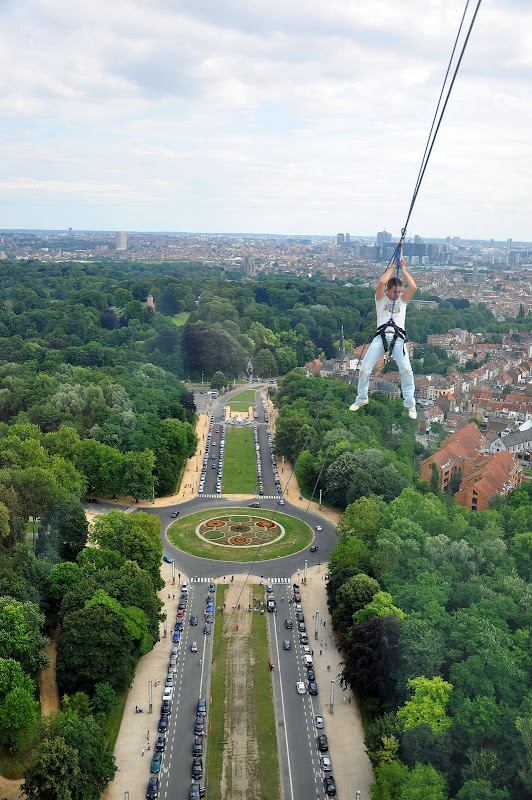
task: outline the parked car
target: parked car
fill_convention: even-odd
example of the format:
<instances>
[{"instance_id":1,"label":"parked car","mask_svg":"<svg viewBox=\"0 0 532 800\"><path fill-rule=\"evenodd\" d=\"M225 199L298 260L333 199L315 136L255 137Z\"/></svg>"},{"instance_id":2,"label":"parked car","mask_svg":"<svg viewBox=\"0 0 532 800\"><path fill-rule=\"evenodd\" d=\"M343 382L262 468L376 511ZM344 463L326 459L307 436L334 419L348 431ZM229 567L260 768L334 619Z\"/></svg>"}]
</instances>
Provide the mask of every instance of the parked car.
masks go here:
<instances>
[{"instance_id":1,"label":"parked car","mask_svg":"<svg viewBox=\"0 0 532 800\"><path fill-rule=\"evenodd\" d=\"M157 738L157 741L155 747L156 752L163 752L165 749L165 737L161 736Z\"/></svg>"},{"instance_id":2,"label":"parked car","mask_svg":"<svg viewBox=\"0 0 532 800\"><path fill-rule=\"evenodd\" d=\"M321 752L327 752L328 750L328 740L326 735L325 734L322 734L318 735L317 740L318 750Z\"/></svg>"},{"instance_id":3,"label":"parked car","mask_svg":"<svg viewBox=\"0 0 532 800\"><path fill-rule=\"evenodd\" d=\"M324 772L327 772L332 770L331 760L329 756L322 756L320 760L321 762L321 767Z\"/></svg>"},{"instance_id":4,"label":"parked car","mask_svg":"<svg viewBox=\"0 0 532 800\"><path fill-rule=\"evenodd\" d=\"M202 717L197 716L196 719L194 729L194 733L197 735L203 735L204 731L205 719Z\"/></svg>"},{"instance_id":5,"label":"parked car","mask_svg":"<svg viewBox=\"0 0 532 800\"><path fill-rule=\"evenodd\" d=\"M314 696L318 694L318 689L317 685L315 681L309 681L308 685L308 689L309 695L313 695Z\"/></svg>"},{"instance_id":6,"label":"parked car","mask_svg":"<svg viewBox=\"0 0 532 800\"><path fill-rule=\"evenodd\" d=\"M336 788L334 778L331 776L326 776L323 780L325 794L329 797L336 797Z\"/></svg>"},{"instance_id":7,"label":"parked car","mask_svg":"<svg viewBox=\"0 0 532 800\"><path fill-rule=\"evenodd\" d=\"M194 740L192 751L193 757L201 757L203 754L203 738L200 736L196 736Z\"/></svg>"},{"instance_id":8,"label":"parked car","mask_svg":"<svg viewBox=\"0 0 532 800\"><path fill-rule=\"evenodd\" d=\"M174 559L169 557L165 555L163 555L163 561L167 563L173 563Z\"/></svg>"},{"instance_id":9,"label":"parked car","mask_svg":"<svg viewBox=\"0 0 532 800\"><path fill-rule=\"evenodd\" d=\"M205 717L207 712L206 698L199 698L197 705L197 716L200 716Z\"/></svg>"},{"instance_id":10,"label":"parked car","mask_svg":"<svg viewBox=\"0 0 532 800\"><path fill-rule=\"evenodd\" d=\"M166 732L168 729L168 715L166 714L161 714L158 725L158 731L161 732Z\"/></svg>"},{"instance_id":11,"label":"parked car","mask_svg":"<svg viewBox=\"0 0 532 800\"><path fill-rule=\"evenodd\" d=\"M203 631L205 635L209 635L211 632L211 625L209 624L205 624L204 629L204 631Z\"/></svg>"},{"instance_id":12,"label":"parked car","mask_svg":"<svg viewBox=\"0 0 532 800\"><path fill-rule=\"evenodd\" d=\"M323 717L320 715L316 715L315 718L315 725L316 729L322 729L324 728L324 724Z\"/></svg>"},{"instance_id":13,"label":"parked car","mask_svg":"<svg viewBox=\"0 0 532 800\"><path fill-rule=\"evenodd\" d=\"M200 779L203 775L203 770L202 759L198 757L194 757L193 761L191 773L191 777L194 779Z\"/></svg>"},{"instance_id":14,"label":"parked car","mask_svg":"<svg viewBox=\"0 0 532 800\"><path fill-rule=\"evenodd\" d=\"M304 682L300 681L299 681L297 682L296 683L296 690L298 694L302 695L306 694L306 688Z\"/></svg>"},{"instance_id":15,"label":"parked car","mask_svg":"<svg viewBox=\"0 0 532 800\"><path fill-rule=\"evenodd\" d=\"M157 773L161 770L162 757L161 753L155 752L153 755L150 768L150 773Z\"/></svg>"},{"instance_id":16,"label":"parked car","mask_svg":"<svg viewBox=\"0 0 532 800\"><path fill-rule=\"evenodd\" d=\"M153 776L149 778L146 794L146 798L149 800L154 800L158 797L159 791L159 780L157 776Z\"/></svg>"}]
</instances>

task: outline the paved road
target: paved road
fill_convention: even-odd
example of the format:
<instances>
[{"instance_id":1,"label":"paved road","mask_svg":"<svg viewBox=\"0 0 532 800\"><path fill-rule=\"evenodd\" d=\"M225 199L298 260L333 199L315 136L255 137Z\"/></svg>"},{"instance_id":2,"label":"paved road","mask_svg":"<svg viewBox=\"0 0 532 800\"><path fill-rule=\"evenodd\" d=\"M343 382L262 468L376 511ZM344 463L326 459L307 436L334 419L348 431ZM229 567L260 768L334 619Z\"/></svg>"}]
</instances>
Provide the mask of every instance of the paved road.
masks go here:
<instances>
[{"instance_id":1,"label":"paved road","mask_svg":"<svg viewBox=\"0 0 532 800\"><path fill-rule=\"evenodd\" d=\"M307 670L303 663L302 648L298 641L297 624L292 606L287 602L291 594L291 587L285 587L278 595L278 613L269 615L268 625L272 663L274 664L274 704L278 733L280 768L283 796L284 800L303 800L314 797L323 798L323 775L320 765L320 756L317 749L316 736L324 731L315 731L315 716L322 714L320 696L297 695L295 682L302 681L307 685ZM293 620L293 630L287 630L284 623L287 618ZM286 639L291 642L291 650L283 650L283 643ZM309 630L309 641L313 641L313 633ZM306 608L307 616L311 617L310 611Z\"/></svg>"},{"instance_id":2,"label":"paved road","mask_svg":"<svg viewBox=\"0 0 532 800\"><path fill-rule=\"evenodd\" d=\"M195 740L193 729L196 718L197 702L200 697L209 699L210 667L212 652L213 627L210 635L204 635L204 613L208 591L208 584L189 584L189 598L185 614L183 634L179 646L178 667L175 679L175 686L163 760L160 776L160 798L170 797L174 800L188 800L191 779L192 756L192 747ZM175 614L168 618L168 648L169 656L173 645L171 640ZM198 626L190 626L190 617L194 614L198 616ZM190 647L193 641L197 642L198 652L193 654ZM176 594L176 599L170 604L176 612L179 594ZM204 729L208 731L209 711L208 709ZM176 589L180 588L176 578ZM202 763L205 769L205 757ZM199 782L204 785L204 778Z\"/></svg>"}]
</instances>

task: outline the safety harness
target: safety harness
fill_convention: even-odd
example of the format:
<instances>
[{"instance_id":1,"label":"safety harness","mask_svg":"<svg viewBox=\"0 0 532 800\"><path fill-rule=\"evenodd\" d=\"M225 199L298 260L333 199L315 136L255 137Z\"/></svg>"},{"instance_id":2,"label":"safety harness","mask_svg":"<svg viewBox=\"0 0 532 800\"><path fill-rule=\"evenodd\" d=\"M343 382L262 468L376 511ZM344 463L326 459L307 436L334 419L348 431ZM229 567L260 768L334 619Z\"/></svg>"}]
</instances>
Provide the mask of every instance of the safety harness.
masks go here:
<instances>
[{"instance_id":1,"label":"safety harness","mask_svg":"<svg viewBox=\"0 0 532 800\"><path fill-rule=\"evenodd\" d=\"M384 352L388 354L388 357L392 355L394 347L398 339L403 340L403 355L406 339L406 334L404 330L398 326L391 317L390 320L377 328L376 336L380 335L383 343ZM386 330L391 326L393 329L393 335L389 344L386 335Z\"/></svg>"}]
</instances>

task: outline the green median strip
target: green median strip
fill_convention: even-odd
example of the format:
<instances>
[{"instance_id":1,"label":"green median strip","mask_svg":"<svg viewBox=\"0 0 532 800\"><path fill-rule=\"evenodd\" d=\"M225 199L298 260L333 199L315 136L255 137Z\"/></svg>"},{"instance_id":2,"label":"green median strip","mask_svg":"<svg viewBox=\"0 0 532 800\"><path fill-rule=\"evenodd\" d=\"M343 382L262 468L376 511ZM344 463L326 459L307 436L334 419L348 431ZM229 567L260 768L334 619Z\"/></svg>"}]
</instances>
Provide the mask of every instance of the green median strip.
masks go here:
<instances>
[{"instance_id":1,"label":"green median strip","mask_svg":"<svg viewBox=\"0 0 532 800\"><path fill-rule=\"evenodd\" d=\"M233 494L251 494L257 490L258 482L257 478L255 448L253 432L250 428L247 429L228 429L226 435L222 484L224 493Z\"/></svg>"},{"instance_id":2,"label":"green median strip","mask_svg":"<svg viewBox=\"0 0 532 800\"><path fill-rule=\"evenodd\" d=\"M223 754L226 734L224 714L225 704L225 693L227 669L227 639L222 637L225 615L217 612L214 629L213 652L215 658L212 664L210 690L212 701L209 706L206 768L208 795L210 800L222 800L221 791L221 779L223 763ZM223 608L227 586L219 585L216 588L216 608Z\"/></svg>"},{"instance_id":3,"label":"green median strip","mask_svg":"<svg viewBox=\"0 0 532 800\"><path fill-rule=\"evenodd\" d=\"M256 788L255 797L259 800L264 797L270 800L280 800L280 783L276 729L271 675L267 666L270 661L266 614L253 613L251 635L248 645L251 649L254 658L251 669L251 676L252 691L250 700L252 707L250 716L251 722L250 736L254 736L258 745L258 759L254 766L254 777ZM260 596L264 602L264 586L252 585L253 596Z\"/></svg>"}]
</instances>

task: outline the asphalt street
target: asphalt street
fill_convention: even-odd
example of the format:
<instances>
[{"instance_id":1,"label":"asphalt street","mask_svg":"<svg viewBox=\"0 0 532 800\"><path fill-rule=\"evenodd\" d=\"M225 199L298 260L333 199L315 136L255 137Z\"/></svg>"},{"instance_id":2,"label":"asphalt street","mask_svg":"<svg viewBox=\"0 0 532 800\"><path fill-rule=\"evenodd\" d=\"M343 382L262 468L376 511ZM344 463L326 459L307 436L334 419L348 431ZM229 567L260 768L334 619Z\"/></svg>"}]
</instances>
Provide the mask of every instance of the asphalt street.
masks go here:
<instances>
[{"instance_id":1,"label":"asphalt street","mask_svg":"<svg viewBox=\"0 0 532 800\"><path fill-rule=\"evenodd\" d=\"M191 773L193 759L192 748L195 741L194 727L196 719L197 704L200 697L207 699L207 715L205 719L205 731L208 731L209 717L208 700L210 696L209 688L212 647L213 625L209 635L204 634L204 614L208 592L208 584L189 584L189 598L185 613L182 636L179 644L172 644L172 633L176 617L175 613L168 618L168 660L173 646L178 648L177 670L168 730L164 735L166 743L160 775L160 797L175 800L189 800L189 791L192 780ZM171 607L177 612L179 593L176 593L176 599L172 600ZM198 616L198 623L195 627L189 623L192 615ZM197 652L191 652L192 642L197 642ZM176 590L179 592L180 582L176 580ZM203 786L205 781L203 776L198 782ZM156 736L151 746L153 754ZM203 765L205 768L205 756L203 756Z\"/></svg>"}]
</instances>

